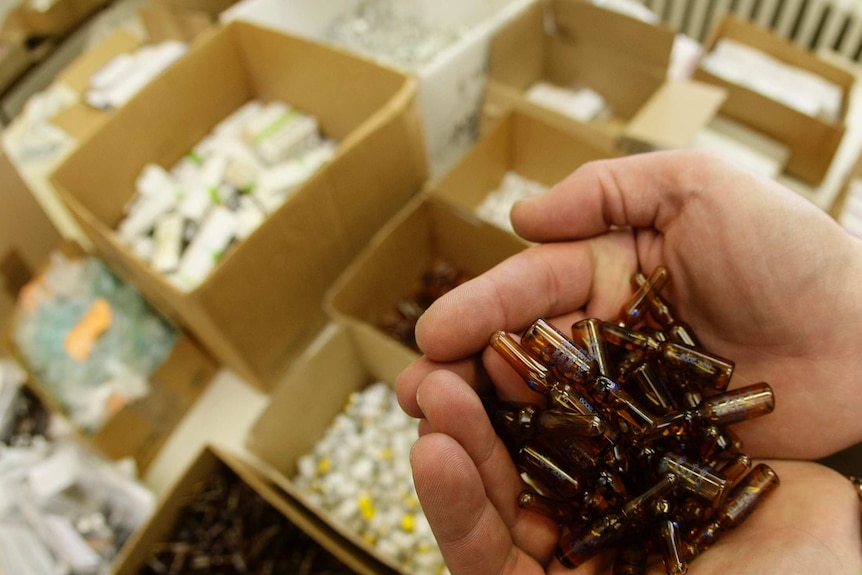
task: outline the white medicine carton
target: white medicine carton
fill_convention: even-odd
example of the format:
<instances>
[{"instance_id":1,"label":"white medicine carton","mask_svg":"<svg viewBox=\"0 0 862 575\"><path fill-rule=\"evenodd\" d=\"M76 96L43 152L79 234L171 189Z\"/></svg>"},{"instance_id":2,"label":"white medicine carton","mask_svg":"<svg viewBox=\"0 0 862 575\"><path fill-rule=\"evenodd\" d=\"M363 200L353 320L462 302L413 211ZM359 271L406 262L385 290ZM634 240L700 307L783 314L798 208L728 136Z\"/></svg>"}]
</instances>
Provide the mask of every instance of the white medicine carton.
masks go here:
<instances>
[{"instance_id":1,"label":"white medicine carton","mask_svg":"<svg viewBox=\"0 0 862 575\"><path fill-rule=\"evenodd\" d=\"M471 146L477 137L485 84L490 41L495 31L538 0L412 0L411 7L415 15L432 27L465 30L460 36L418 70L400 70L416 75L419 81L418 93L429 171L432 179L440 178ZM327 32L335 20L355 14L363 0L318 0L311 2L300 0L243 0L221 14L221 21L241 20L320 41L325 41Z\"/></svg>"}]
</instances>

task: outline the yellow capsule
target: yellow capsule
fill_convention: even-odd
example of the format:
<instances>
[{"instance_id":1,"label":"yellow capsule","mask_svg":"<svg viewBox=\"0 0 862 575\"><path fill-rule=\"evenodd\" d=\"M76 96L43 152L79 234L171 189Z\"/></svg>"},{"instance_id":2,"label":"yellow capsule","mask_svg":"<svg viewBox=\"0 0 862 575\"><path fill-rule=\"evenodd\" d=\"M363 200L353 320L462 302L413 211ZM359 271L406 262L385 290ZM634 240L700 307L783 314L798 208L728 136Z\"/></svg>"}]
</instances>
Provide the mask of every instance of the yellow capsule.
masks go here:
<instances>
[{"instance_id":1,"label":"yellow capsule","mask_svg":"<svg viewBox=\"0 0 862 575\"><path fill-rule=\"evenodd\" d=\"M332 466L332 461L328 458L324 457L319 459L317 463L317 470L318 474L322 475L327 473L331 470Z\"/></svg>"},{"instance_id":2,"label":"yellow capsule","mask_svg":"<svg viewBox=\"0 0 862 575\"><path fill-rule=\"evenodd\" d=\"M411 533L414 531L415 525L415 517L410 514L406 514L401 518L400 525L401 529L406 532Z\"/></svg>"},{"instance_id":3,"label":"yellow capsule","mask_svg":"<svg viewBox=\"0 0 862 575\"><path fill-rule=\"evenodd\" d=\"M361 515L367 520L373 518L376 512L371 497L367 493L360 495L358 501L358 505Z\"/></svg>"},{"instance_id":4,"label":"yellow capsule","mask_svg":"<svg viewBox=\"0 0 862 575\"><path fill-rule=\"evenodd\" d=\"M385 448L380 451L380 456L382 460L387 461L394 459L394 452L392 448L388 447Z\"/></svg>"}]
</instances>

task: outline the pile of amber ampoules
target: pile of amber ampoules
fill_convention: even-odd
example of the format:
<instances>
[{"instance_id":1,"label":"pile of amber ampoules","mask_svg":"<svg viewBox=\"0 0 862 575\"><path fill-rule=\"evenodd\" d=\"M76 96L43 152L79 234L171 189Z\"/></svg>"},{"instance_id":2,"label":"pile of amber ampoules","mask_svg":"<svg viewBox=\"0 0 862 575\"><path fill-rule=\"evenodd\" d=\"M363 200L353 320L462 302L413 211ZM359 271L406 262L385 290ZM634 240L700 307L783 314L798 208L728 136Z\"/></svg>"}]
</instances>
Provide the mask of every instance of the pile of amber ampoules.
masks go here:
<instances>
[{"instance_id":1,"label":"pile of amber ampoules","mask_svg":"<svg viewBox=\"0 0 862 575\"><path fill-rule=\"evenodd\" d=\"M521 375L531 390L546 397L538 404L485 399L485 407L493 424L531 487L520 494L518 505L552 517L562 529L556 556L566 567L577 567L603 548L616 548L614 575L644 574L650 553L659 553L669 574L687 573L687 565L724 533L740 524L779 482L774 470L762 463L753 468L738 439L725 426L772 412L775 398L768 383L757 383L726 392L735 364L703 349L689 326L677 318L659 293L668 279L667 269L660 267L648 278L634 274L635 293L623 307L616 324L592 318L573 323L570 338L540 318L517 340L503 331L493 334L490 345Z\"/></svg>"}]
</instances>

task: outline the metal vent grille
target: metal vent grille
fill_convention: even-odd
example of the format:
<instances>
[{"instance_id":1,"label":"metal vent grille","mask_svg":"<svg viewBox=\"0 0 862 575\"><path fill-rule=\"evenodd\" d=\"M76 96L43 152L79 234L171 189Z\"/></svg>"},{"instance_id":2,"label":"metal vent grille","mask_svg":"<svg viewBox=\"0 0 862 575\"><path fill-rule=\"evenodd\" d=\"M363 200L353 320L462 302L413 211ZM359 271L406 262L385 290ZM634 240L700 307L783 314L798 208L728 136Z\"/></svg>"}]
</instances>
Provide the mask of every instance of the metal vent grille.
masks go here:
<instances>
[{"instance_id":1,"label":"metal vent grille","mask_svg":"<svg viewBox=\"0 0 862 575\"><path fill-rule=\"evenodd\" d=\"M858 0L637 0L653 11L673 29L700 41L706 40L713 28L726 14L731 13L775 32L805 48L830 50L858 63L862 57L862 3Z\"/></svg>"}]
</instances>

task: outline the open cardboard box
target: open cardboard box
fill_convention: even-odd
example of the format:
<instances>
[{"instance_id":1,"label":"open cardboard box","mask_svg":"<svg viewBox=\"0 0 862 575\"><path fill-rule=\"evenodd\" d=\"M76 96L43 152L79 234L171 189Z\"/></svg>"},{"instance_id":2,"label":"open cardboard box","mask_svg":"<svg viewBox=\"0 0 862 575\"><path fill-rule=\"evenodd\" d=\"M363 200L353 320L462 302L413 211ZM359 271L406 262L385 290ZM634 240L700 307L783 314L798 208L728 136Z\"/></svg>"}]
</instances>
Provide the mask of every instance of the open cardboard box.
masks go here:
<instances>
[{"instance_id":1,"label":"open cardboard box","mask_svg":"<svg viewBox=\"0 0 862 575\"><path fill-rule=\"evenodd\" d=\"M373 561L379 565L375 571L360 570L361 573L405 573L395 559L382 554L365 540L345 526L331 513L312 502L292 480L297 475L299 458L311 452L329 428L335 417L343 412L352 393L361 391L369 385L378 382L394 383L393 373L397 373L402 367L400 359L375 346L362 346L356 339L349 336L343 327L332 324L294 365L289 375L271 395L270 403L250 430L246 446L263 464L269 475L290 498L321 520L351 544L342 548L343 555L338 555L346 562L351 558L366 564Z\"/></svg>"},{"instance_id":2,"label":"open cardboard box","mask_svg":"<svg viewBox=\"0 0 862 575\"><path fill-rule=\"evenodd\" d=\"M182 510L189 502L194 490L210 476L227 468L296 526L311 537L350 568L360 573L377 573L381 571L375 563L345 551L350 545L322 524L321 520L285 495L267 476L266 472L254 462L217 446L209 445L204 447L169 491L161 498L155 511L148 522L132 535L113 562L112 571L115 575L135 575L141 572L154 546L165 541L172 533Z\"/></svg>"},{"instance_id":3,"label":"open cardboard box","mask_svg":"<svg viewBox=\"0 0 862 575\"><path fill-rule=\"evenodd\" d=\"M604 139L606 143L625 152L684 147L717 111L724 97L723 91L689 81L670 81L666 79L674 41L673 31L581 0L551 0L532 6L501 28L492 40L489 67L489 84L484 112L499 115L511 109L524 110L538 117L548 119L575 133ZM580 84L591 88L603 96L610 108L611 116L590 122L582 122L528 100L524 93L539 80L563 87Z\"/></svg>"},{"instance_id":4,"label":"open cardboard box","mask_svg":"<svg viewBox=\"0 0 862 575\"><path fill-rule=\"evenodd\" d=\"M785 169L787 173L813 184L819 184L827 172L844 134L849 95L854 81L853 75L805 50L773 32L728 15L722 21L705 44L705 55L709 53L720 39L727 38L750 46L783 62L812 72L844 89L843 114L840 120L831 122L805 114L747 88L715 76L700 66L694 72L693 79L721 86L729 95L720 110L721 114L750 127L790 147L791 153Z\"/></svg>"},{"instance_id":5,"label":"open cardboard box","mask_svg":"<svg viewBox=\"0 0 862 575\"><path fill-rule=\"evenodd\" d=\"M537 0L423 0L410 3L410 15L430 27L463 31L456 41L441 50L428 62L415 71L403 70L414 74L419 80L419 99L426 148L431 178L438 178L475 142L481 112L483 92L487 75L488 48L491 37L500 26L514 18L528 6L535 4ZM223 19L240 19L269 26L325 42L334 22L355 20L363 5L362 0L319 0L312 2L301 0L247 0L225 11Z\"/></svg>"},{"instance_id":6,"label":"open cardboard box","mask_svg":"<svg viewBox=\"0 0 862 575\"><path fill-rule=\"evenodd\" d=\"M142 90L86 141L52 174L51 181L100 254L117 274L136 286L165 316L187 327L216 358L257 387L268 391L327 320L322 305L323 293L377 229L419 189L426 174L416 102L415 79L319 44L246 23L234 22L202 37L189 52ZM324 134L338 142L336 155L244 241L232 246L203 283L191 292L182 292L134 256L112 232L122 218L124 206L134 194L134 182L145 164L151 162L170 168L212 130L213 126L253 97L263 101L282 100L317 117Z\"/></svg>"},{"instance_id":7,"label":"open cardboard box","mask_svg":"<svg viewBox=\"0 0 862 575\"><path fill-rule=\"evenodd\" d=\"M399 300L410 295L419 286L422 276L436 261L443 260L472 278L527 247L527 242L441 199L422 195L417 197L384 226L326 294L325 307L329 316L346 327L364 353L374 357L384 356L392 358L388 365L389 371L382 374L387 381L393 381L401 370L418 357L416 351L385 333L377 325L386 313L394 310Z\"/></svg>"},{"instance_id":8,"label":"open cardboard box","mask_svg":"<svg viewBox=\"0 0 862 575\"><path fill-rule=\"evenodd\" d=\"M120 408L97 432L90 434L75 429L77 437L112 459L133 458L136 462L139 473L143 474L184 416L215 375L217 365L192 338L180 330L173 349L165 361L148 379L150 388L147 395ZM29 373L27 385L51 411L66 416L65 411L53 394L33 376L28 364L15 343L16 318L14 313L7 328L4 342L10 353ZM71 259L89 257L77 244L65 242L56 247L56 251Z\"/></svg>"},{"instance_id":9,"label":"open cardboard box","mask_svg":"<svg viewBox=\"0 0 862 575\"><path fill-rule=\"evenodd\" d=\"M98 44L84 52L63 69L54 79L54 83L68 87L78 96L79 102L61 110L51 119L51 123L79 141L84 140L112 116L113 111L96 109L84 103L83 99L90 85L90 77L117 56L121 54L132 53L141 46L140 40L132 34L123 30L117 30L108 35Z\"/></svg>"},{"instance_id":10,"label":"open cardboard box","mask_svg":"<svg viewBox=\"0 0 862 575\"><path fill-rule=\"evenodd\" d=\"M5 153L0 148L0 187L3 197L3 207L0 211L0 325L5 325L11 315L19 290L47 263L50 252L62 241L58 231L36 200Z\"/></svg>"},{"instance_id":11,"label":"open cardboard box","mask_svg":"<svg viewBox=\"0 0 862 575\"><path fill-rule=\"evenodd\" d=\"M48 10L40 10L30 6L29 2L22 0L19 10L22 22L33 35L58 36L64 35L72 30L94 12L107 4L110 0L57 0L49 5Z\"/></svg>"},{"instance_id":12,"label":"open cardboard box","mask_svg":"<svg viewBox=\"0 0 862 575\"><path fill-rule=\"evenodd\" d=\"M430 193L469 212L475 212L489 193L498 188L507 172L512 172L537 183L550 187L563 179L582 164L594 160L613 157L617 154L613 150L602 147L603 142L578 137L542 120L523 112L512 112L492 128L488 129L477 143L444 177L429 186Z\"/></svg>"}]
</instances>

